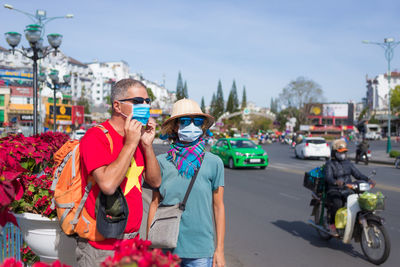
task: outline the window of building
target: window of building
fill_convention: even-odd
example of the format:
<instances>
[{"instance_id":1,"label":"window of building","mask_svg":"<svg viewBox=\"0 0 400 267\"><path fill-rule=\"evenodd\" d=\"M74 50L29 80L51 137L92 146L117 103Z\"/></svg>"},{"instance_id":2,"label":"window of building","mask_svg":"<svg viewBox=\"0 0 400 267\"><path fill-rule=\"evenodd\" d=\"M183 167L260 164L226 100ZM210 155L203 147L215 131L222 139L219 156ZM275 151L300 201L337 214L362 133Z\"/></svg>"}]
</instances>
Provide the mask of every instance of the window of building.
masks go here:
<instances>
[{"instance_id":1,"label":"window of building","mask_svg":"<svg viewBox=\"0 0 400 267\"><path fill-rule=\"evenodd\" d=\"M95 98L98 100L100 100L100 97Z\"/></svg>"},{"instance_id":2,"label":"window of building","mask_svg":"<svg viewBox=\"0 0 400 267\"><path fill-rule=\"evenodd\" d=\"M65 99L63 99L62 102L62 104L68 104L69 102L69 100Z\"/></svg>"},{"instance_id":3,"label":"window of building","mask_svg":"<svg viewBox=\"0 0 400 267\"><path fill-rule=\"evenodd\" d=\"M346 125L346 123L347 119L335 119L335 125Z\"/></svg>"},{"instance_id":4,"label":"window of building","mask_svg":"<svg viewBox=\"0 0 400 267\"><path fill-rule=\"evenodd\" d=\"M322 124L325 125L333 125L333 119L331 118L323 118L322 120Z\"/></svg>"},{"instance_id":5,"label":"window of building","mask_svg":"<svg viewBox=\"0 0 400 267\"><path fill-rule=\"evenodd\" d=\"M318 125L319 123L319 118L314 118L312 119L311 120L311 124L314 125Z\"/></svg>"},{"instance_id":6,"label":"window of building","mask_svg":"<svg viewBox=\"0 0 400 267\"><path fill-rule=\"evenodd\" d=\"M0 95L0 106L4 106L5 105L4 101L5 103L5 95Z\"/></svg>"},{"instance_id":7,"label":"window of building","mask_svg":"<svg viewBox=\"0 0 400 267\"><path fill-rule=\"evenodd\" d=\"M0 110L0 122L4 122L4 110Z\"/></svg>"}]
</instances>

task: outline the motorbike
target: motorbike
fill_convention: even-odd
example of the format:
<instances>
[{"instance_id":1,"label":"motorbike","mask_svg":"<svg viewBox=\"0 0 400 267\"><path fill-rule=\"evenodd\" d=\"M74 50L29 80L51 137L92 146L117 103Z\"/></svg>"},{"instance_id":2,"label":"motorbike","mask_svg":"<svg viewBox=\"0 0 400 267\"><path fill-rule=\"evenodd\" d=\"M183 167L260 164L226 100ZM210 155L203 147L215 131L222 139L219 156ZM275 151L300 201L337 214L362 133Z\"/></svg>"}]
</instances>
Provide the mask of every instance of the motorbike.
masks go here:
<instances>
[{"instance_id":1,"label":"motorbike","mask_svg":"<svg viewBox=\"0 0 400 267\"><path fill-rule=\"evenodd\" d=\"M368 192L373 186L372 184L362 181L346 184L346 186L354 192L347 197L346 210L347 208L347 217L344 229L337 229L338 236L332 234L329 229L329 213L327 210L327 197L325 192L319 193L312 192L312 199L310 204L313 208L312 215L314 220L309 220L309 224L315 228L321 239L328 240L333 237L337 238L346 244L350 243L353 238L356 242L360 242L361 248L368 261L377 265L384 263L389 256L391 245L388 233L384 225L384 219L377 214L377 210L384 210L384 200L382 205L377 205L376 209L368 210L361 208L358 200L361 193Z\"/></svg>"},{"instance_id":2,"label":"motorbike","mask_svg":"<svg viewBox=\"0 0 400 267\"><path fill-rule=\"evenodd\" d=\"M371 160L372 154L370 150L369 149L366 153L362 153L363 152L356 151L355 163L358 164L358 162L362 161L366 165L368 165L370 158ZM361 157L360 156L361 153Z\"/></svg>"}]
</instances>

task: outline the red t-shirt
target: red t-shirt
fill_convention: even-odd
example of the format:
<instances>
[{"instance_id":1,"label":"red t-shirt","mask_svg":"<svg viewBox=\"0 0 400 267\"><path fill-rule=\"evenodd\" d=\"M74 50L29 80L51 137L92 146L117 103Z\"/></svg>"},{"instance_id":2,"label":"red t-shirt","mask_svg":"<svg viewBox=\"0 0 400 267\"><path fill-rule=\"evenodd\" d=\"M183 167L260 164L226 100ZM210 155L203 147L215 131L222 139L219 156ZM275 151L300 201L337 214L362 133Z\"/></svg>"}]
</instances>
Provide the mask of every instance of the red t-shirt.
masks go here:
<instances>
[{"instance_id":1,"label":"red t-shirt","mask_svg":"<svg viewBox=\"0 0 400 267\"><path fill-rule=\"evenodd\" d=\"M116 160L124 144L124 137L117 133L108 121L101 124L108 130L113 141L113 152L111 153L109 142L103 130L95 127L89 129L80 142L80 149L82 164L83 190L86 185L88 176L97 168L110 164ZM135 152L129 168L123 181L120 186L126 198L129 209L129 214L127 223L125 233L130 233L139 231L142 219L143 206L142 203L142 176L145 166L144 154L141 146L139 145ZM85 206L90 216L95 219L95 207L96 199L100 191L97 183L89 193ZM116 239L108 239L98 242L89 241L89 244L98 249L112 250Z\"/></svg>"}]
</instances>

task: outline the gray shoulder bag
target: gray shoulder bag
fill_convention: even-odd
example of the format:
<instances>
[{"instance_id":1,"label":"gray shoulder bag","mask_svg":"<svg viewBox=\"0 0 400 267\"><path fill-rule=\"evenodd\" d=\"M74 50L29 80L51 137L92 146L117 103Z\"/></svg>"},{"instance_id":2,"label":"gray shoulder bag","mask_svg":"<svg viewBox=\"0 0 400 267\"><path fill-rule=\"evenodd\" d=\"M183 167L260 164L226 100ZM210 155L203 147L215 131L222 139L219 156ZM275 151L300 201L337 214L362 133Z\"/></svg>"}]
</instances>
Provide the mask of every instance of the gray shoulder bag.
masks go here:
<instances>
[{"instance_id":1,"label":"gray shoulder bag","mask_svg":"<svg viewBox=\"0 0 400 267\"><path fill-rule=\"evenodd\" d=\"M183 201L175 205L164 205L160 204L158 207L153 220L149 229L148 238L152 243L151 247L156 248L166 248L171 249L176 247L178 239L180 222L182 213L184 212L186 203L194 183L197 177L199 170L197 170L189 185L187 190Z\"/></svg>"}]
</instances>

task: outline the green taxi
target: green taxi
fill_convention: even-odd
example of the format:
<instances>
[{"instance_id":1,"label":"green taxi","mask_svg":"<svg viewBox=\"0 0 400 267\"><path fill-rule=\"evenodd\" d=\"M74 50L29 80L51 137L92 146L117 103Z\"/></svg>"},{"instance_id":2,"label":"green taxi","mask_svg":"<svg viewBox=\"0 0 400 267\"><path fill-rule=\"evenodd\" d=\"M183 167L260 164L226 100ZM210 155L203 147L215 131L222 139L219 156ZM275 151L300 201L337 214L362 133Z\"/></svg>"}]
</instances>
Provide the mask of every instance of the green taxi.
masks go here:
<instances>
[{"instance_id":1,"label":"green taxi","mask_svg":"<svg viewBox=\"0 0 400 267\"><path fill-rule=\"evenodd\" d=\"M219 156L222 160L224 164L230 168L243 167L260 167L264 170L268 165L268 157L267 153L263 150L261 146L257 146L254 142L246 138L222 138L217 141L216 144L211 147L211 152Z\"/></svg>"}]
</instances>

